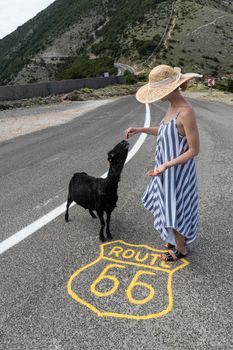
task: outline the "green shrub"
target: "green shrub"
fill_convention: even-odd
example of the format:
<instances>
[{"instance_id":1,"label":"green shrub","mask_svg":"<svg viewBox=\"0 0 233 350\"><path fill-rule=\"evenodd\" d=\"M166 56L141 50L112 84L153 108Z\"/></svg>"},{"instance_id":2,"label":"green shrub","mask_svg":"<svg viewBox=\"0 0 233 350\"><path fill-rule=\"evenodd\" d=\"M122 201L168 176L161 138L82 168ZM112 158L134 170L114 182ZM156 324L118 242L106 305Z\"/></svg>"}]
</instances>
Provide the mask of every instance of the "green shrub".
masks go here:
<instances>
[{"instance_id":1,"label":"green shrub","mask_svg":"<svg viewBox=\"0 0 233 350\"><path fill-rule=\"evenodd\" d=\"M213 58L207 55L203 55L201 56L205 59L211 60Z\"/></svg>"},{"instance_id":2,"label":"green shrub","mask_svg":"<svg viewBox=\"0 0 233 350\"><path fill-rule=\"evenodd\" d=\"M226 80L217 80L214 87L215 88L222 91L228 91L228 81Z\"/></svg>"},{"instance_id":3,"label":"green shrub","mask_svg":"<svg viewBox=\"0 0 233 350\"><path fill-rule=\"evenodd\" d=\"M156 34L153 38L152 40L135 40L135 46L140 56L143 57L150 55L154 50L158 44L160 40L160 35Z\"/></svg>"},{"instance_id":4,"label":"green shrub","mask_svg":"<svg viewBox=\"0 0 233 350\"><path fill-rule=\"evenodd\" d=\"M106 54L109 56L114 57L118 57L121 53L121 47L120 43L117 42L117 38L109 35L108 39L100 41L98 44L94 44L91 48L93 54L94 53L96 55L101 55Z\"/></svg>"},{"instance_id":5,"label":"green shrub","mask_svg":"<svg viewBox=\"0 0 233 350\"><path fill-rule=\"evenodd\" d=\"M93 89L86 87L85 88L81 88L79 91L83 93L92 93L93 91Z\"/></svg>"},{"instance_id":6,"label":"green shrub","mask_svg":"<svg viewBox=\"0 0 233 350\"><path fill-rule=\"evenodd\" d=\"M137 75L137 80L140 82L144 82L148 80L148 73L144 72Z\"/></svg>"},{"instance_id":7,"label":"green shrub","mask_svg":"<svg viewBox=\"0 0 233 350\"><path fill-rule=\"evenodd\" d=\"M156 45L153 41L149 40L144 40L146 41L140 40L138 40L136 44L136 48L139 54L139 55L143 57L148 55L154 51Z\"/></svg>"},{"instance_id":8,"label":"green shrub","mask_svg":"<svg viewBox=\"0 0 233 350\"><path fill-rule=\"evenodd\" d=\"M233 80L232 79L228 79L228 90L229 92L233 92Z\"/></svg>"},{"instance_id":9,"label":"green shrub","mask_svg":"<svg viewBox=\"0 0 233 350\"><path fill-rule=\"evenodd\" d=\"M124 76L125 76L125 80L126 84L132 85L130 84L136 84L137 82L138 81L136 76L128 71L125 71Z\"/></svg>"},{"instance_id":10,"label":"green shrub","mask_svg":"<svg viewBox=\"0 0 233 350\"><path fill-rule=\"evenodd\" d=\"M69 67L68 69L64 69L60 68L60 72L57 75L57 79L77 79L81 78L94 77L103 76L104 72L108 72L111 74L116 74L117 72L116 68L114 68L114 62L113 58L104 57L97 59L90 59L86 56L81 56L71 60L66 61L64 67Z\"/></svg>"}]
</instances>

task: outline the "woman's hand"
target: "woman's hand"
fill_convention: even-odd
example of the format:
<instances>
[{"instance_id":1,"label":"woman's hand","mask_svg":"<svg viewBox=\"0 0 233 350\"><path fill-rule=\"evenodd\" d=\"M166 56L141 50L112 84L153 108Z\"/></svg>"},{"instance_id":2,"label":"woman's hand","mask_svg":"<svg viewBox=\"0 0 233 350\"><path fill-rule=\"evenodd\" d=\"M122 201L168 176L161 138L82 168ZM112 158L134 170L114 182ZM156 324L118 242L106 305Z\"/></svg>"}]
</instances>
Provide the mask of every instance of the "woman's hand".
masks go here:
<instances>
[{"instance_id":1,"label":"woman's hand","mask_svg":"<svg viewBox=\"0 0 233 350\"><path fill-rule=\"evenodd\" d=\"M159 167L149 171L146 174L146 176L159 176L165 172L165 170L169 167L165 164L161 164Z\"/></svg>"},{"instance_id":2,"label":"woman's hand","mask_svg":"<svg viewBox=\"0 0 233 350\"><path fill-rule=\"evenodd\" d=\"M140 129L141 128L129 127L131 128L127 128L125 131L125 135L126 139L127 139L140 132L139 128Z\"/></svg>"}]
</instances>

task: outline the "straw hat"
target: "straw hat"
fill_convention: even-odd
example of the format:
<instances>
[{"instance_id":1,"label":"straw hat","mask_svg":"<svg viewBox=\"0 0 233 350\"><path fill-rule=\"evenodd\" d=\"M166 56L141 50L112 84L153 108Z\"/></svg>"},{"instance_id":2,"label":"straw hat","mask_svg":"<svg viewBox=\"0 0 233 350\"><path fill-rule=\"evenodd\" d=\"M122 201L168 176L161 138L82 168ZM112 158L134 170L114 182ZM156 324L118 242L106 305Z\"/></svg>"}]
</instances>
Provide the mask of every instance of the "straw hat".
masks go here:
<instances>
[{"instance_id":1,"label":"straw hat","mask_svg":"<svg viewBox=\"0 0 233 350\"><path fill-rule=\"evenodd\" d=\"M154 102L161 99L166 96L177 88L185 82L193 78L200 77L201 79L202 75L194 73L190 73L182 74L180 68L176 67L174 68L170 66L166 65L159 65L151 70L149 74L149 83L145 85L138 90L136 94L136 98L139 102L144 103L149 103Z\"/></svg>"}]
</instances>

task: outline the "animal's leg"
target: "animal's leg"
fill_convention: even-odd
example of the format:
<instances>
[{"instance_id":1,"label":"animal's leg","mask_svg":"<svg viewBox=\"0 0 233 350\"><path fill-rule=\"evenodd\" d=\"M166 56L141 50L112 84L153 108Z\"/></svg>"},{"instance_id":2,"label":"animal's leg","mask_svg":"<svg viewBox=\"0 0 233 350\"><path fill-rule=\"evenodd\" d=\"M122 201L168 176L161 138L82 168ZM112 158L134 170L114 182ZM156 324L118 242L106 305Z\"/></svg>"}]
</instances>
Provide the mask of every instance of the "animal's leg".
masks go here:
<instances>
[{"instance_id":1,"label":"animal's leg","mask_svg":"<svg viewBox=\"0 0 233 350\"><path fill-rule=\"evenodd\" d=\"M112 236L110 230L110 223L111 213L113 212L107 212L107 225L106 230L107 238L112 239Z\"/></svg>"},{"instance_id":2,"label":"animal's leg","mask_svg":"<svg viewBox=\"0 0 233 350\"><path fill-rule=\"evenodd\" d=\"M99 238L103 243L105 240L105 238L103 233L105 225L104 215L103 217L104 212L101 210L97 210L97 214L100 220L101 224L101 228L99 234Z\"/></svg>"},{"instance_id":3,"label":"animal's leg","mask_svg":"<svg viewBox=\"0 0 233 350\"><path fill-rule=\"evenodd\" d=\"M93 219L94 217L94 219L98 217L92 212L94 211L90 210L89 211L89 212Z\"/></svg>"},{"instance_id":4,"label":"animal's leg","mask_svg":"<svg viewBox=\"0 0 233 350\"><path fill-rule=\"evenodd\" d=\"M69 220L69 212L68 214L70 204L74 201L73 200L68 194L66 209L65 217L65 221L68 222Z\"/></svg>"}]
</instances>

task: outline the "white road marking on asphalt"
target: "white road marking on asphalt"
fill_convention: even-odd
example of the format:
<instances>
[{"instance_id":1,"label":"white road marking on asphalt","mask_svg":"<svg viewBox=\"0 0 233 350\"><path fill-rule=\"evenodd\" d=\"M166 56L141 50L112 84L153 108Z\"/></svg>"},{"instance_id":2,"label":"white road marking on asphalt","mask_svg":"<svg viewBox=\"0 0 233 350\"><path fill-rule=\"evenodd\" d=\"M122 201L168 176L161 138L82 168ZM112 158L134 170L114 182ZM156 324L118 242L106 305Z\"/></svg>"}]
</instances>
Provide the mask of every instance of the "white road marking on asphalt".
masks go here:
<instances>
[{"instance_id":1,"label":"white road marking on asphalt","mask_svg":"<svg viewBox=\"0 0 233 350\"><path fill-rule=\"evenodd\" d=\"M2 254L12 247L19 243L23 240L43 227L53 220L66 211L66 202L56 208L27 226L11 236L0 243L0 255ZM146 139L147 135L142 133L133 147L128 154L125 164L126 164L133 158L140 148ZM150 109L148 103L146 106L146 113L144 127L149 127L151 118L150 117ZM108 171L101 176L101 177L106 179ZM71 208L76 204L72 203Z\"/></svg>"}]
</instances>

